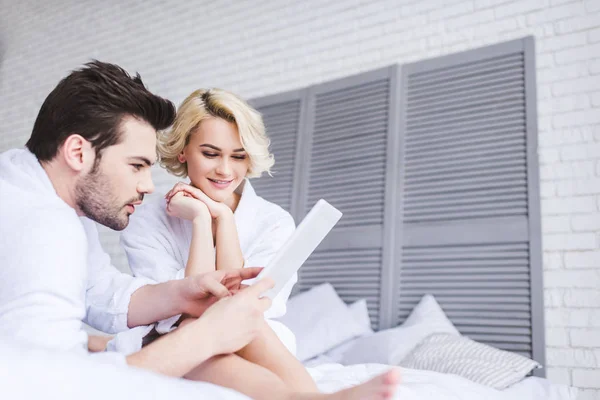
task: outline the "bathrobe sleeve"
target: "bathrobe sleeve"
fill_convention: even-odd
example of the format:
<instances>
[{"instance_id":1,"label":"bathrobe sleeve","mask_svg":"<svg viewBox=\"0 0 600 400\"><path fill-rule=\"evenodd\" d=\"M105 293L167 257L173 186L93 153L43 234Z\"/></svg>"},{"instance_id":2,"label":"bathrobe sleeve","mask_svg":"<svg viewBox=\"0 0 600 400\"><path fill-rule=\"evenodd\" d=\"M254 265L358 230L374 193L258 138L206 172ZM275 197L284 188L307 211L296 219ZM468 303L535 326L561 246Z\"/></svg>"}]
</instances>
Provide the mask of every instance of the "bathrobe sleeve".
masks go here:
<instances>
[{"instance_id":1,"label":"bathrobe sleeve","mask_svg":"<svg viewBox=\"0 0 600 400\"><path fill-rule=\"evenodd\" d=\"M166 212L160 208L158 203L141 206L136 215L130 219L130 224L121 235L120 242L127 256L131 270L134 276L147 278L157 282L163 282L184 278L186 264L175 256L178 247L176 242L177 236L171 229L168 222Z\"/></svg>"},{"instance_id":2,"label":"bathrobe sleeve","mask_svg":"<svg viewBox=\"0 0 600 400\"><path fill-rule=\"evenodd\" d=\"M5 251L0 270L0 337L14 338L29 345L65 351L77 350L82 351L87 341L87 336L81 328L81 321L84 316L84 292L86 276L86 242L83 229L75 213L67 210L45 208L41 210L29 208L23 218L15 218L11 234L2 237L0 247Z\"/></svg>"},{"instance_id":3,"label":"bathrobe sleeve","mask_svg":"<svg viewBox=\"0 0 600 400\"><path fill-rule=\"evenodd\" d=\"M276 217L276 222L269 227L268 231L263 233L261 236L260 242L245 259L245 267L257 266L264 267L268 264L287 240L293 233L295 229L295 224L293 219L289 213L285 212ZM277 318L283 316L286 312L286 304L294 285L299 280L296 273L273 300L271 308L265 314L265 318Z\"/></svg>"},{"instance_id":4,"label":"bathrobe sleeve","mask_svg":"<svg viewBox=\"0 0 600 400\"><path fill-rule=\"evenodd\" d=\"M111 263L109 255L102 249L99 239L97 229L94 222L86 218L82 218L88 241L88 275L86 293L86 317L84 322L101 331L109 333L117 333L129 329L127 323L129 305L132 294L143 285L156 283L149 279L134 277L128 274L120 272Z\"/></svg>"},{"instance_id":5,"label":"bathrobe sleeve","mask_svg":"<svg viewBox=\"0 0 600 400\"><path fill-rule=\"evenodd\" d=\"M150 203L138 209L135 217L130 218L130 223L121 235L120 242L127 256L130 268L134 276L149 279L159 283L171 280L183 279L185 275L185 263L174 255L178 252L178 240L184 240L181 235L176 235L172 230L162 203ZM159 333L169 333L182 315L177 315L158 322L155 327Z\"/></svg>"}]
</instances>

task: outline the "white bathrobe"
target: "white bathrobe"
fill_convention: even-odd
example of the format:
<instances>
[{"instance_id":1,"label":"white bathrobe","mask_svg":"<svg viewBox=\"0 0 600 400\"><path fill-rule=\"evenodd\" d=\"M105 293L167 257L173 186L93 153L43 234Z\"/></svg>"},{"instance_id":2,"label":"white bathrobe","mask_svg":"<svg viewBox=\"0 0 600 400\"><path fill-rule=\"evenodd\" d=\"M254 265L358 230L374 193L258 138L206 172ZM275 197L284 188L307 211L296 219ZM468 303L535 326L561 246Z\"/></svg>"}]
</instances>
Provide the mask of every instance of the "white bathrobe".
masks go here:
<instances>
[{"instance_id":1,"label":"white bathrobe","mask_svg":"<svg viewBox=\"0 0 600 400\"><path fill-rule=\"evenodd\" d=\"M82 328L82 321L104 332L113 333L127 330L127 316L130 298L133 292L143 285L153 282L144 278L136 278L120 272L112 266L108 255L102 250L94 221L76 216L76 212L57 195L47 175L34 155L25 149L14 149L0 155L0 337L10 337L30 345L61 350L76 350L82 352L87 350L87 335Z\"/></svg>"},{"instance_id":2,"label":"white bathrobe","mask_svg":"<svg viewBox=\"0 0 600 400\"><path fill-rule=\"evenodd\" d=\"M158 282L183 278L188 257L192 236L192 225L190 221L169 216L166 212L166 201L162 199L141 205L130 219L130 223L121 236L121 243L126 252L133 275L149 278ZM266 266L295 229L295 224L291 215L280 207L258 196L247 179L237 190L242 195L234 216L245 266ZM286 302L297 279L296 274L273 301L272 306L265 314L271 327L290 351L295 354L295 337L289 329L279 322L270 320L284 315L286 311ZM161 333L168 332L177 318L172 318L157 324L157 331ZM133 350L115 346L121 351L127 352Z\"/></svg>"}]
</instances>

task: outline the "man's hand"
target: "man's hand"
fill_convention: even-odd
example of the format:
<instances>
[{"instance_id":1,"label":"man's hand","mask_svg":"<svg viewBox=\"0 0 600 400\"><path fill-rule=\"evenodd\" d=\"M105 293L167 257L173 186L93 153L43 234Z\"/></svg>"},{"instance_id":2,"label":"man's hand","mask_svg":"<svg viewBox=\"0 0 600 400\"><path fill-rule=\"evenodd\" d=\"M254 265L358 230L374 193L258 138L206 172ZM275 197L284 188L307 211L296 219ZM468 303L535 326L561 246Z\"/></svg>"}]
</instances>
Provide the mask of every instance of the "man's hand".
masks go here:
<instances>
[{"instance_id":1,"label":"man's hand","mask_svg":"<svg viewBox=\"0 0 600 400\"><path fill-rule=\"evenodd\" d=\"M197 317L201 315L212 305L222 298L229 297L238 292L246 286L242 284L242 281L255 278L262 270L260 266L231 270L219 270L188 277L180 281L180 294L183 307L184 313L190 316Z\"/></svg>"},{"instance_id":2,"label":"man's hand","mask_svg":"<svg viewBox=\"0 0 600 400\"><path fill-rule=\"evenodd\" d=\"M149 369L162 374L179 377L183 376L203 362L219 354L230 354L239 350L255 339L264 321L263 313L271 306L271 300L266 297L260 298L261 294L274 286L272 279L264 279L232 296L227 296L208 309L201 318L193 320L187 320L184 325L141 349L140 351L127 356L127 363L132 366ZM261 268L248 268L249 274L242 279L257 275ZM231 281L233 285L242 288L240 277L234 277ZM222 282L217 281L218 285L214 286L216 293L222 293ZM245 271L239 270L230 273ZM206 293L212 293L209 289Z\"/></svg>"},{"instance_id":3,"label":"man's hand","mask_svg":"<svg viewBox=\"0 0 600 400\"><path fill-rule=\"evenodd\" d=\"M264 312L271 307L271 299L259 296L274 286L273 279L265 278L242 290L236 295L221 299L205 311L201 317L187 325L192 329L197 329L199 335L212 343L215 354L227 354L236 352L252 341L256 336L264 322ZM208 326L210 333L204 333Z\"/></svg>"},{"instance_id":4,"label":"man's hand","mask_svg":"<svg viewBox=\"0 0 600 400\"><path fill-rule=\"evenodd\" d=\"M168 199L166 211L169 216L175 217L191 221L201 218L210 224L212 217L208 208L204 203L182 192L179 192Z\"/></svg>"},{"instance_id":5,"label":"man's hand","mask_svg":"<svg viewBox=\"0 0 600 400\"><path fill-rule=\"evenodd\" d=\"M225 204L215 201L212 199L199 189L193 186L180 182L179 181L165 196L169 204L175 195L180 193L193 198L205 204L209 211L212 218L219 219L230 214L233 214L232 210Z\"/></svg>"}]
</instances>

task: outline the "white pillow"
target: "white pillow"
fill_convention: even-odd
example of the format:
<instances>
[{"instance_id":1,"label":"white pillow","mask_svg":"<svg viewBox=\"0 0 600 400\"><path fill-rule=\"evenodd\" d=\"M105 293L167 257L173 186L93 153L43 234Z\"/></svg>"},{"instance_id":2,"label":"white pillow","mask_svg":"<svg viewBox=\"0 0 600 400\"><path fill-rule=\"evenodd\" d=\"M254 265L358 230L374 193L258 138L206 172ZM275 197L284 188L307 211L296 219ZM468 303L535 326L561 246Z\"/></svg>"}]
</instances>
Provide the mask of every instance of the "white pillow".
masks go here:
<instances>
[{"instance_id":1,"label":"white pillow","mask_svg":"<svg viewBox=\"0 0 600 400\"><path fill-rule=\"evenodd\" d=\"M341 362L345 365L369 363L378 363L392 365L398 365L403 358L424 339L434 333L447 333L453 335L461 335L447 317L433 296L425 295L403 324L394 328L380 331L372 335L366 336L356 340L353 346L346 351Z\"/></svg>"},{"instance_id":2,"label":"white pillow","mask_svg":"<svg viewBox=\"0 0 600 400\"><path fill-rule=\"evenodd\" d=\"M358 322L348 307L337 294L331 284L325 283L293 297L288 301L286 314L278 319L295 334L297 341L297 356L300 361L308 360L353 338L364 334L366 330L363 321Z\"/></svg>"},{"instance_id":3,"label":"white pillow","mask_svg":"<svg viewBox=\"0 0 600 400\"><path fill-rule=\"evenodd\" d=\"M523 379L535 368L542 366L535 361L517 354L495 348L472 340L466 337L446 334L433 334L424 340L400 362L400 366L408 368L427 370L458 375L477 383L499 389L504 389Z\"/></svg>"},{"instance_id":4,"label":"white pillow","mask_svg":"<svg viewBox=\"0 0 600 400\"><path fill-rule=\"evenodd\" d=\"M373 330L371 326L371 322L370 317L368 312L368 308L366 299L361 299L349 305L348 307L351 313L355 319L363 329L362 335L373 333Z\"/></svg>"},{"instance_id":5,"label":"white pillow","mask_svg":"<svg viewBox=\"0 0 600 400\"><path fill-rule=\"evenodd\" d=\"M342 363L343 357L347 350L351 348L354 344L356 339L354 338L339 345L312 359L304 365L308 366L313 366L325 363ZM365 299L361 299L348 306L349 309L355 319L359 324L363 330L359 337L363 337L367 335L373 334L370 317L369 318L367 303Z\"/></svg>"}]
</instances>

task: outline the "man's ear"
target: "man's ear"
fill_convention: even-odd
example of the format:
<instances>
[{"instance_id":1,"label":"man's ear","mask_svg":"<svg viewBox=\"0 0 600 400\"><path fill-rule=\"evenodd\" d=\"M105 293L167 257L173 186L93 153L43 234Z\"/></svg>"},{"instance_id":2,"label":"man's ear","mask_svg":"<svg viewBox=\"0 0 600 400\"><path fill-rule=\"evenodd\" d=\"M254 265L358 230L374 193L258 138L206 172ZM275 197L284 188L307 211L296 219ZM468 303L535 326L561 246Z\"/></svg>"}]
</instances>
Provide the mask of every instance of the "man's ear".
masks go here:
<instances>
[{"instance_id":1,"label":"man's ear","mask_svg":"<svg viewBox=\"0 0 600 400\"><path fill-rule=\"evenodd\" d=\"M94 164L96 154L90 142L78 134L71 134L65 141L62 146L62 156L66 164L75 172L88 171Z\"/></svg>"}]
</instances>

